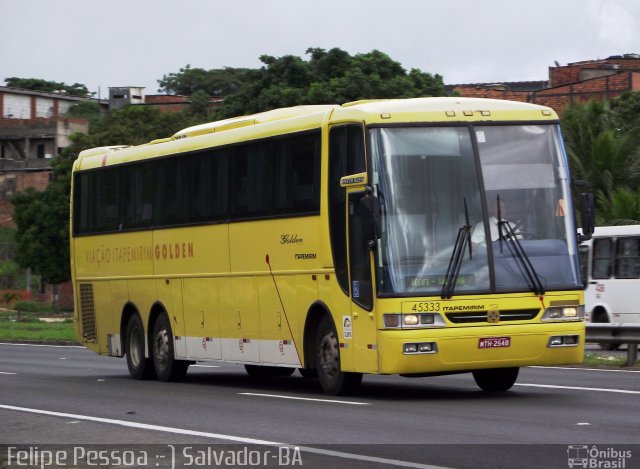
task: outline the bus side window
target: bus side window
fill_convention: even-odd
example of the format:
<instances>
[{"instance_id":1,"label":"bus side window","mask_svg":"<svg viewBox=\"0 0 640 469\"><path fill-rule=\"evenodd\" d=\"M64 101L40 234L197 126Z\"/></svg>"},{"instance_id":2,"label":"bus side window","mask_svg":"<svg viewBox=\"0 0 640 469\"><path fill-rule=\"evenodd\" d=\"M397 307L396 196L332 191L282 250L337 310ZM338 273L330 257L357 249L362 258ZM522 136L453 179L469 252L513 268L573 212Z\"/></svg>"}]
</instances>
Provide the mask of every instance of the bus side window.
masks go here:
<instances>
[{"instance_id":1,"label":"bus side window","mask_svg":"<svg viewBox=\"0 0 640 469\"><path fill-rule=\"evenodd\" d=\"M611 277L612 271L612 240L609 238L600 238L598 239L594 239L593 244L593 253L592 278L597 279L607 279Z\"/></svg>"},{"instance_id":2,"label":"bus side window","mask_svg":"<svg viewBox=\"0 0 640 469\"><path fill-rule=\"evenodd\" d=\"M615 274L616 278L629 279L640 278L640 238L617 238Z\"/></svg>"}]
</instances>

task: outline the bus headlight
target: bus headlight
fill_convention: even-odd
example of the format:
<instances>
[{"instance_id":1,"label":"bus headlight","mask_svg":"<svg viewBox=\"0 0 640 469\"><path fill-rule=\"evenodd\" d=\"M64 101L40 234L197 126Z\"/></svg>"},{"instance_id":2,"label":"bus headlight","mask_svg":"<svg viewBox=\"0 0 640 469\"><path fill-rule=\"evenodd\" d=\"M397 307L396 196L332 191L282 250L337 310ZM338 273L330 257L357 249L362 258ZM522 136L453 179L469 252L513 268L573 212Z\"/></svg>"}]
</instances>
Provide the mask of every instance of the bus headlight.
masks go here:
<instances>
[{"instance_id":1,"label":"bus headlight","mask_svg":"<svg viewBox=\"0 0 640 469\"><path fill-rule=\"evenodd\" d=\"M446 325L445 321L439 313L432 313L402 314L392 313L392 314L383 314L383 324L385 328L394 329L411 329L437 327L445 327Z\"/></svg>"},{"instance_id":2,"label":"bus headlight","mask_svg":"<svg viewBox=\"0 0 640 469\"><path fill-rule=\"evenodd\" d=\"M434 342L424 342L420 343L407 343L403 344L403 354L407 355L416 354L433 354L438 352L437 344Z\"/></svg>"},{"instance_id":3,"label":"bus headlight","mask_svg":"<svg viewBox=\"0 0 640 469\"><path fill-rule=\"evenodd\" d=\"M584 305L577 306L554 306L546 308L546 309L542 318L543 321L579 321L584 319L585 311Z\"/></svg>"}]
</instances>

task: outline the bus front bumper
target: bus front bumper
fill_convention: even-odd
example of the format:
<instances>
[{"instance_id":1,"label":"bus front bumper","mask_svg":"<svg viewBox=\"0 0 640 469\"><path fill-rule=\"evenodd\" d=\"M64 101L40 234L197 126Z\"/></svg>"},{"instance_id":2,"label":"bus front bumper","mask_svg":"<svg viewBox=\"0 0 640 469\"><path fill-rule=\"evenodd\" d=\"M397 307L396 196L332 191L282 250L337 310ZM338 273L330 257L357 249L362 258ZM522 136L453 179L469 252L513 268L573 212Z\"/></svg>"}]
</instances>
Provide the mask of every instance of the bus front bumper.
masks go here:
<instances>
[{"instance_id":1,"label":"bus front bumper","mask_svg":"<svg viewBox=\"0 0 640 469\"><path fill-rule=\"evenodd\" d=\"M513 367L540 365L564 365L582 363L584 356L585 330L583 322L560 322L513 325L458 327L450 327L439 329L399 330L380 330L378 335L379 363L379 373L384 374L415 374L442 373L490 368Z\"/></svg>"}]
</instances>

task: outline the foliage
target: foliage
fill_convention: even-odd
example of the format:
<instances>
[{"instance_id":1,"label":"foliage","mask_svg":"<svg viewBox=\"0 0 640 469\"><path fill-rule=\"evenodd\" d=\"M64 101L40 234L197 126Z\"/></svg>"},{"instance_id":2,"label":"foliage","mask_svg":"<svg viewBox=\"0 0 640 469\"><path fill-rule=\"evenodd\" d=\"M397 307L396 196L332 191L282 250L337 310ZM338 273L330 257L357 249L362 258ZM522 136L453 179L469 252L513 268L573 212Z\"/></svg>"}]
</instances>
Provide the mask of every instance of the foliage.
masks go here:
<instances>
[{"instance_id":1,"label":"foliage","mask_svg":"<svg viewBox=\"0 0 640 469\"><path fill-rule=\"evenodd\" d=\"M92 122L99 118L102 112L100 105L94 101L82 101L77 103L70 107L66 113L66 117L77 118L84 118L91 122Z\"/></svg>"},{"instance_id":2,"label":"foliage","mask_svg":"<svg viewBox=\"0 0 640 469\"><path fill-rule=\"evenodd\" d=\"M178 112L168 112L164 113L153 107L129 105L110 112L91 126L89 136L93 142L93 146L124 145L137 145L147 143L156 139L169 137L181 129L202 122L187 114Z\"/></svg>"},{"instance_id":3,"label":"foliage","mask_svg":"<svg viewBox=\"0 0 640 469\"><path fill-rule=\"evenodd\" d=\"M6 86L11 87L36 91L47 92L58 92L62 91L71 96L86 97L91 96L91 94L86 86L82 84L76 83L69 85L63 82L48 81L43 79L10 77L5 79Z\"/></svg>"},{"instance_id":4,"label":"foliage","mask_svg":"<svg viewBox=\"0 0 640 469\"><path fill-rule=\"evenodd\" d=\"M640 187L633 190L625 186L621 186L612 191L608 196L601 192L596 194L600 212L597 212L597 225L619 225L640 224Z\"/></svg>"},{"instance_id":5,"label":"foliage","mask_svg":"<svg viewBox=\"0 0 640 469\"><path fill-rule=\"evenodd\" d=\"M171 73L158 80L160 87L159 91L164 93L188 96L192 96L198 91L204 91L210 96L216 96L221 97L236 93L248 82L248 76L252 72L248 69L240 68L229 68L206 70L199 68L192 68L189 64L177 73Z\"/></svg>"},{"instance_id":6,"label":"foliage","mask_svg":"<svg viewBox=\"0 0 640 469\"><path fill-rule=\"evenodd\" d=\"M327 51L317 48L309 48L306 53L311 56L309 61L290 55L277 58L265 55L260 58L264 66L253 75L254 81L236 94L226 97L224 104L217 113L217 117L228 117L301 104L319 104L342 103L366 99L401 98L424 96L437 96L445 94L441 75L433 76L415 69L407 73L400 65L385 54L376 50L368 53L351 56L346 52L336 48Z\"/></svg>"},{"instance_id":7,"label":"foliage","mask_svg":"<svg viewBox=\"0 0 640 469\"><path fill-rule=\"evenodd\" d=\"M590 190L596 195L597 209L597 225L635 224L640 222L640 92L626 94L612 102L602 101L593 101L572 106L562 118L563 132L574 179L584 181ZM584 191L584 187L580 187L580 191Z\"/></svg>"},{"instance_id":8,"label":"foliage","mask_svg":"<svg viewBox=\"0 0 640 469\"><path fill-rule=\"evenodd\" d=\"M51 305L47 303L43 303L32 301L19 301L14 304L14 308L22 312L45 313L53 313Z\"/></svg>"},{"instance_id":9,"label":"foliage","mask_svg":"<svg viewBox=\"0 0 640 469\"><path fill-rule=\"evenodd\" d=\"M163 91L194 95L198 91L204 91L210 96L224 96L224 103L215 114L214 118L224 118L254 113L281 107L300 105L342 103L364 99L401 98L444 95L444 87L441 75L432 75L413 68L409 73L398 63L385 54L377 50L353 56L337 47L328 51L320 48L309 48L307 53L309 61L293 55L278 57L266 55L259 57L264 65L259 69L215 69L207 71L199 68L193 69L188 65L178 73L167 75L159 81Z\"/></svg>"},{"instance_id":10,"label":"foliage","mask_svg":"<svg viewBox=\"0 0 640 469\"><path fill-rule=\"evenodd\" d=\"M626 92L612 103L612 109L614 113L615 126L623 131L628 131L632 132L638 136L638 130L640 130L640 92Z\"/></svg>"},{"instance_id":11,"label":"foliage","mask_svg":"<svg viewBox=\"0 0 640 469\"><path fill-rule=\"evenodd\" d=\"M15 207L14 218L18 229L16 237L17 245L17 262L24 267L31 267L34 273L41 275L43 280L48 283L62 283L70 279L69 262L68 224L69 216L69 205L68 201L69 185L67 180L55 181L50 184L45 191L39 192L31 188L14 196L11 200Z\"/></svg>"}]
</instances>

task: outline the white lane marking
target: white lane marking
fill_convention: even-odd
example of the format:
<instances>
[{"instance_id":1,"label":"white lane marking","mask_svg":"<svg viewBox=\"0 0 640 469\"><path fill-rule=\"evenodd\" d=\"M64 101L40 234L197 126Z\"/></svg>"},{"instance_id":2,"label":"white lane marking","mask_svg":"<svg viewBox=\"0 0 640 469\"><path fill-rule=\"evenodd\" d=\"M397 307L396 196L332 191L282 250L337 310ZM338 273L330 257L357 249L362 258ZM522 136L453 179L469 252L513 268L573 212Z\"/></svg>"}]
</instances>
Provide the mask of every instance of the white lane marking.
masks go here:
<instances>
[{"instance_id":1,"label":"white lane marking","mask_svg":"<svg viewBox=\"0 0 640 469\"><path fill-rule=\"evenodd\" d=\"M15 375L18 373L12 372L1 372L0 370L0 374L11 375Z\"/></svg>"},{"instance_id":2,"label":"white lane marking","mask_svg":"<svg viewBox=\"0 0 640 469\"><path fill-rule=\"evenodd\" d=\"M208 368L219 368L222 366L218 365L211 365L193 364L195 365L191 365L191 367Z\"/></svg>"},{"instance_id":3,"label":"white lane marking","mask_svg":"<svg viewBox=\"0 0 640 469\"><path fill-rule=\"evenodd\" d=\"M406 461L329 450L292 444L214 433L149 424L90 416L78 414L74 414L0 404L0 409L65 418L103 423L132 428L199 437L217 439L242 443L267 446L286 447L293 449L298 448L301 452L305 452L341 458L405 467L425 469L446 469L441 467Z\"/></svg>"},{"instance_id":4,"label":"white lane marking","mask_svg":"<svg viewBox=\"0 0 640 469\"><path fill-rule=\"evenodd\" d=\"M73 348L84 349L87 347L75 345L61 345L43 344L39 344L17 343L4 343L0 342L0 345L18 346L31 347L43 347L66 348Z\"/></svg>"},{"instance_id":5,"label":"white lane marking","mask_svg":"<svg viewBox=\"0 0 640 469\"><path fill-rule=\"evenodd\" d=\"M587 371L612 372L635 373L640 373L640 370L630 370L618 369L592 368L570 367L546 366L530 366L527 368L543 368L565 370L576 370Z\"/></svg>"},{"instance_id":6,"label":"white lane marking","mask_svg":"<svg viewBox=\"0 0 640 469\"><path fill-rule=\"evenodd\" d=\"M520 383L515 383L514 386L531 387L546 388L557 389L578 390L585 391L608 392L614 393L633 394L640 394L640 391L618 389L602 388L578 387L569 386L551 385L536 384Z\"/></svg>"},{"instance_id":7,"label":"white lane marking","mask_svg":"<svg viewBox=\"0 0 640 469\"><path fill-rule=\"evenodd\" d=\"M364 402L349 401L337 400L310 398L290 396L281 395L265 394L257 393L241 392L240 395L267 397L296 400L309 401L321 402L330 403L347 404L352 405L370 405L370 403Z\"/></svg>"}]
</instances>

